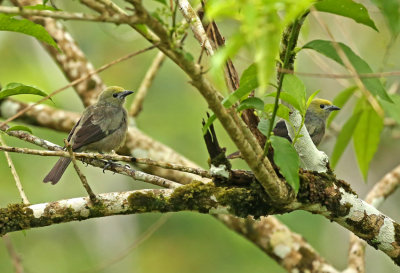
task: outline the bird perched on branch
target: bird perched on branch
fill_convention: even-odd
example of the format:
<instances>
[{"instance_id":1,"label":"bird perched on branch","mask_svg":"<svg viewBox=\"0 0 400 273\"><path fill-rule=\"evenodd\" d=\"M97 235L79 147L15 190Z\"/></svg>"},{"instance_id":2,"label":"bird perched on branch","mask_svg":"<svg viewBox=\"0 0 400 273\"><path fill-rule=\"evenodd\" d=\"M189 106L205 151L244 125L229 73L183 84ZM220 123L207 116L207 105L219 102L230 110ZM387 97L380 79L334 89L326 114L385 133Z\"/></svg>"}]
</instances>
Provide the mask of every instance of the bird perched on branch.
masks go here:
<instances>
[{"instance_id":1,"label":"bird perched on branch","mask_svg":"<svg viewBox=\"0 0 400 273\"><path fill-rule=\"evenodd\" d=\"M340 110L340 108L332 104L330 101L322 99L314 99L309 106L306 113L305 120L305 125L307 129L314 144L318 146L322 139L325 133L326 121L329 115L333 111ZM290 137L289 137L286 125L283 119L276 124L276 125L273 131L275 135L283 137L291 141Z\"/></svg>"},{"instance_id":2,"label":"bird perched on branch","mask_svg":"<svg viewBox=\"0 0 400 273\"><path fill-rule=\"evenodd\" d=\"M74 152L86 151L107 152L118 149L123 143L125 139L127 128L127 113L123 106L126 97L134 92L125 90L121 87L113 86L107 88L100 94L97 102L85 109L80 119L70 132L67 140L71 146ZM43 182L50 182L54 185L58 182L68 166L71 162L71 158L61 157L52 169L44 179Z\"/></svg>"}]
</instances>

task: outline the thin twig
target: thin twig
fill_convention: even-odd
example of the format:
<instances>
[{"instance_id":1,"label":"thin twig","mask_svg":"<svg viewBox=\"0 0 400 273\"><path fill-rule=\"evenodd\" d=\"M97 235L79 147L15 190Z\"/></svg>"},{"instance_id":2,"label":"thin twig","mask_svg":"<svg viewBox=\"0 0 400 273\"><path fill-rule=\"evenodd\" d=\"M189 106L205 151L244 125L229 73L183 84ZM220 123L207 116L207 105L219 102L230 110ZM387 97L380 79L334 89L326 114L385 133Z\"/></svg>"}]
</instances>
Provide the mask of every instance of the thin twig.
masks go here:
<instances>
[{"instance_id":1,"label":"thin twig","mask_svg":"<svg viewBox=\"0 0 400 273\"><path fill-rule=\"evenodd\" d=\"M141 83L137 93L135 96L134 100L130 108L129 115L133 117L137 117L140 112L141 112L144 99L146 97L148 90L152 83L159 69L164 61L166 57L164 53L160 51L156 56L153 61Z\"/></svg>"},{"instance_id":2,"label":"thin twig","mask_svg":"<svg viewBox=\"0 0 400 273\"><path fill-rule=\"evenodd\" d=\"M12 174L14 178L16 186L18 190L24 204L30 204L30 203L24 191L19 177L12 160L10 156L7 152L5 152L5 156L6 158ZM1 136L0 137L0 145L5 145L5 143Z\"/></svg>"},{"instance_id":3,"label":"thin twig","mask_svg":"<svg viewBox=\"0 0 400 273\"><path fill-rule=\"evenodd\" d=\"M32 104L25 108L21 110L17 113L0 124L0 128L2 127L13 120L19 117L28 111L35 106L46 100L51 97L67 89L68 88L80 83L81 82L87 79L93 75L101 72L116 64L150 50L156 47L158 45L153 45L151 46L146 48L129 54L104 65L80 78L73 81L63 87L56 90L51 93L47 96L41 99L37 102Z\"/></svg>"},{"instance_id":4,"label":"thin twig","mask_svg":"<svg viewBox=\"0 0 400 273\"><path fill-rule=\"evenodd\" d=\"M23 273L24 271L22 264L21 259L18 253L17 254L10 239L8 235L9 234L7 234L2 237L2 238L6 246L6 248L12 260L15 271L15 273Z\"/></svg>"},{"instance_id":5,"label":"thin twig","mask_svg":"<svg viewBox=\"0 0 400 273\"><path fill-rule=\"evenodd\" d=\"M89 185L85 176L81 171L78 166L71 146L69 142L65 139L64 138L64 142L71 159L74 167L81 181L83 186L87 192L89 196L91 201L94 203L96 203L96 196Z\"/></svg>"},{"instance_id":6,"label":"thin twig","mask_svg":"<svg viewBox=\"0 0 400 273\"><path fill-rule=\"evenodd\" d=\"M170 169L198 175L202 177L208 178L212 178L211 174L207 171L203 169L199 168L189 167L177 164L170 163L157 161L145 158L137 158L129 156L125 156L114 154L85 153L72 153L76 158L81 159L87 158L88 159L109 160L126 162L131 163L135 163L149 165L167 169ZM72 157L68 152L60 150L58 151L47 151L24 148L11 147L5 146L0 146L0 150L7 152L11 152L44 156L53 156Z\"/></svg>"},{"instance_id":7,"label":"thin twig","mask_svg":"<svg viewBox=\"0 0 400 273\"><path fill-rule=\"evenodd\" d=\"M26 16L40 16L66 20L92 21L95 22L106 22L118 24L137 24L141 23L140 19L134 15L130 16L126 15L112 16L108 16L107 14L103 14L99 16L89 15L91 14L78 13L61 11L39 10L35 10L23 8L13 7L0 6L0 13L4 14L8 14Z\"/></svg>"}]
</instances>

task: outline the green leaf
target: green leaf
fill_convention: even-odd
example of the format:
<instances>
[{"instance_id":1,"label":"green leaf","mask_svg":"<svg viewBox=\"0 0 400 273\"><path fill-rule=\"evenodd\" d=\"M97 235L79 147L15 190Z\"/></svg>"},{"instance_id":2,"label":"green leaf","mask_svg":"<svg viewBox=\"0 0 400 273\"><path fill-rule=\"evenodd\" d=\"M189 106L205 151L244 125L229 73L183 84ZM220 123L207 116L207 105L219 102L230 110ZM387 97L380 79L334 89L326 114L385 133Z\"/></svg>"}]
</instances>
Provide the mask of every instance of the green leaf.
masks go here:
<instances>
[{"instance_id":1,"label":"green leaf","mask_svg":"<svg viewBox=\"0 0 400 273\"><path fill-rule=\"evenodd\" d=\"M167 0L153 0L167 6L168 5L166 1Z\"/></svg>"},{"instance_id":2,"label":"green leaf","mask_svg":"<svg viewBox=\"0 0 400 273\"><path fill-rule=\"evenodd\" d=\"M205 135L207 133L208 129L211 125L216 119L216 115L214 114L212 114L207 120L205 124L202 129L203 135Z\"/></svg>"},{"instance_id":3,"label":"green leaf","mask_svg":"<svg viewBox=\"0 0 400 273\"><path fill-rule=\"evenodd\" d=\"M333 101L333 105L337 106L341 108L344 106L353 94L356 89L357 91L357 86L352 86L348 88L347 88L342 91L335 97ZM329 126L338 113L338 111L333 111L330 115L327 121L327 127L329 127Z\"/></svg>"},{"instance_id":4,"label":"green leaf","mask_svg":"<svg viewBox=\"0 0 400 273\"><path fill-rule=\"evenodd\" d=\"M351 116L343 126L338 135L337 138L330 161L332 168L334 168L338 162L344 151L350 141L356 126L358 122L361 115L361 112L356 112Z\"/></svg>"},{"instance_id":5,"label":"green leaf","mask_svg":"<svg viewBox=\"0 0 400 273\"><path fill-rule=\"evenodd\" d=\"M293 188L297 195L300 185L299 175L298 173L300 165L299 157L295 149L287 139L280 137L272 135L270 138L272 146L274 150L274 162L279 168L280 173L284 176L289 185Z\"/></svg>"},{"instance_id":6,"label":"green leaf","mask_svg":"<svg viewBox=\"0 0 400 273\"><path fill-rule=\"evenodd\" d=\"M256 109L261 111L264 110L264 103L260 98L256 97L251 97L242 101L239 106L238 105L237 111L241 111L245 109Z\"/></svg>"},{"instance_id":7,"label":"green leaf","mask_svg":"<svg viewBox=\"0 0 400 273\"><path fill-rule=\"evenodd\" d=\"M358 124L355 128L353 136L353 142L358 163L361 171L365 181L367 178L369 165L378 147L380 140L380 135L382 130L384 126L383 120L373 109L368 103L361 113Z\"/></svg>"},{"instance_id":8,"label":"green leaf","mask_svg":"<svg viewBox=\"0 0 400 273\"><path fill-rule=\"evenodd\" d=\"M269 119L261 118L258 124L257 128L264 136L268 136L269 127L270 125L270 121Z\"/></svg>"},{"instance_id":9,"label":"green leaf","mask_svg":"<svg viewBox=\"0 0 400 273\"><path fill-rule=\"evenodd\" d=\"M332 42L324 40L315 40L306 44L303 48L312 49L322 54L331 59L344 66L343 62L339 56ZM356 54L346 45L342 43L338 43L338 44L345 54L358 73L371 73L373 72L369 65L360 57ZM385 89L382 83L376 78L361 78L361 80L364 84L367 89L374 95L376 95L387 101L392 102Z\"/></svg>"},{"instance_id":10,"label":"green leaf","mask_svg":"<svg viewBox=\"0 0 400 273\"><path fill-rule=\"evenodd\" d=\"M287 101L293 105L296 109L300 111L301 114L305 114L306 108L306 88L303 82L296 76L291 74L288 74L284 76L282 86L282 91L280 96L283 100L288 101L286 100L285 99L285 93L289 94L291 98L289 100L293 101L292 102ZM293 102L295 99L296 103Z\"/></svg>"},{"instance_id":11,"label":"green leaf","mask_svg":"<svg viewBox=\"0 0 400 273\"><path fill-rule=\"evenodd\" d=\"M39 89L35 87L21 84L22 83L9 83L4 89L0 91L0 99L11 96L25 94L40 95L38 96L46 97L47 95L46 93Z\"/></svg>"},{"instance_id":12,"label":"green leaf","mask_svg":"<svg viewBox=\"0 0 400 273\"><path fill-rule=\"evenodd\" d=\"M42 25L36 24L29 20L25 19L18 20L13 18L10 16L4 14L0 14L0 31L8 31L17 32L32 36L52 46L58 50L59 49L56 43Z\"/></svg>"},{"instance_id":13,"label":"green leaf","mask_svg":"<svg viewBox=\"0 0 400 273\"><path fill-rule=\"evenodd\" d=\"M6 130L6 132L15 131L25 131L30 133L33 134L32 130L28 127L20 125L15 125L17 126L10 127L10 128Z\"/></svg>"},{"instance_id":14,"label":"green leaf","mask_svg":"<svg viewBox=\"0 0 400 273\"><path fill-rule=\"evenodd\" d=\"M235 103L245 97L253 90L258 87L257 72L257 68L255 64L252 64L244 71L240 80L240 87L228 96L223 100L223 105L228 108L232 106Z\"/></svg>"},{"instance_id":15,"label":"green leaf","mask_svg":"<svg viewBox=\"0 0 400 273\"><path fill-rule=\"evenodd\" d=\"M361 4L355 2L351 0L324 0L316 3L315 8L319 11L331 13L342 16L347 17L352 19L358 23L363 24L370 27L375 30L378 31L374 23L370 17L366 8Z\"/></svg>"},{"instance_id":16,"label":"green leaf","mask_svg":"<svg viewBox=\"0 0 400 273\"><path fill-rule=\"evenodd\" d=\"M304 110L304 105L301 105L299 101L296 98L290 94L285 92L281 92L280 97L280 99L290 104L301 113L304 113L305 109ZM276 97L277 93L278 92L275 92L268 94L267 97Z\"/></svg>"},{"instance_id":17,"label":"green leaf","mask_svg":"<svg viewBox=\"0 0 400 273\"><path fill-rule=\"evenodd\" d=\"M394 103L390 103L386 101L382 100L380 100L380 102L387 116L388 116L392 118L399 124L400 124L400 95L396 94L392 94L394 95L391 95L391 99L392 99Z\"/></svg>"},{"instance_id":18,"label":"green leaf","mask_svg":"<svg viewBox=\"0 0 400 273\"><path fill-rule=\"evenodd\" d=\"M321 90L318 90L316 91L310 95L308 99L307 100L306 107L308 110L308 108L312 101L315 97L320 91Z\"/></svg>"},{"instance_id":19,"label":"green leaf","mask_svg":"<svg viewBox=\"0 0 400 273\"><path fill-rule=\"evenodd\" d=\"M395 37L399 34L400 30L400 4L398 0L371 0L381 11L384 16L386 20L390 30Z\"/></svg>"},{"instance_id":20,"label":"green leaf","mask_svg":"<svg viewBox=\"0 0 400 273\"><path fill-rule=\"evenodd\" d=\"M279 104L276 115L281 118L287 120L289 120L290 109L286 106L282 104ZM264 107L264 111L272 114L274 108L274 104L266 104Z\"/></svg>"},{"instance_id":21,"label":"green leaf","mask_svg":"<svg viewBox=\"0 0 400 273\"><path fill-rule=\"evenodd\" d=\"M38 5L30 6L24 6L23 9L36 10L46 10L55 11L59 11L59 9L57 9L51 6L48 6L44 4L36 4Z\"/></svg>"}]
</instances>

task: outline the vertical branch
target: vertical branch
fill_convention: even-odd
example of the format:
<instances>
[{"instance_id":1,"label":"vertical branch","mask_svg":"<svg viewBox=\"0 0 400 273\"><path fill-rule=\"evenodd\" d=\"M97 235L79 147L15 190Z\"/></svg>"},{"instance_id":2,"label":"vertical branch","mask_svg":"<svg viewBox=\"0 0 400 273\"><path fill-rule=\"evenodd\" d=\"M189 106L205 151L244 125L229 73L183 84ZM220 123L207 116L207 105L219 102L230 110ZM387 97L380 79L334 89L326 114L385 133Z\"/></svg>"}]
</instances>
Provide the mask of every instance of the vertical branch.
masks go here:
<instances>
[{"instance_id":1,"label":"vertical branch","mask_svg":"<svg viewBox=\"0 0 400 273\"><path fill-rule=\"evenodd\" d=\"M271 135L275 121L276 116L279 104L279 99L282 88L283 79L285 74L279 69L288 69L293 70L293 66L296 53L294 52L303 22L308 14L308 11L306 13L295 19L295 21L284 31L281 45L282 47L280 55L280 59L284 62L282 64L278 61L278 74L277 72L278 82L277 93L275 99L273 112L271 117L268 131L267 140L264 147L264 152L265 156L268 152L269 146L269 139Z\"/></svg>"},{"instance_id":2,"label":"vertical branch","mask_svg":"<svg viewBox=\"0 0 400 273\"><path fill-rule=\"evenodd\" d=\"M135 117L141 112L144 99L146 95L148 90L152 83L156 75L156 74L164 61L166 56L165 56L163 52L160 51L156 56L153 61L140 85L140 86L132 104L129 111L129 116Z\"/></svg>"},{"instance_id":3,"label":"vertical branch","mask_svg":"<svg viewBox=\"0 0 400 273\"><path fill-rule=\"evenodd\" d=\"M30 204L30 203L24 191L19 177L17 173L14 165L8 152L4 152L5 155L9 166L12 174L14 178L16 186L22 199L24 204ZM5 144L1 136L0 137L0 144L3 146L5 146Z\"/></svg>"},{"instance_id":4,"label":"vertical branch","mask_svg":"<svg viewBox=\"0 0 400 273\"><path fill-rule=\"evenodd\" d=\"M72 148L69 142L65 139L64 138L64 142L68 152L69 152L74 168L78 175L80 179L83 186L87 192L92 202L95 203L97 199L96 196L89 185L85 176L81 171L78 166L76 160L76 159L72 150Z\"/></svg>"}]
</instances>

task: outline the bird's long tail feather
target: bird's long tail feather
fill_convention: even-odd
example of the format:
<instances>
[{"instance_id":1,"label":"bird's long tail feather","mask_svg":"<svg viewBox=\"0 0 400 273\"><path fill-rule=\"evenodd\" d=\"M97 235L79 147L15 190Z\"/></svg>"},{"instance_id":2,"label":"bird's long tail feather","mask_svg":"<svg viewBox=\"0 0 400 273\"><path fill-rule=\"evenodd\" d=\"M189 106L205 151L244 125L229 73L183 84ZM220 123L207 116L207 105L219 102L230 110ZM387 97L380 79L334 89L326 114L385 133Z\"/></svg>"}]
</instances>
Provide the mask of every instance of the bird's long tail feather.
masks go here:
<instances>
[{"instance_id":1,"label":"bird's long tail feather","mask_svg":"<svg viewBox=\"0 0 400 273\"><path fill-rule=\"evenodd\" d=\"M68 166L70 164L71 160L70 158L66 158L62 157L63 158L60 158L51 170L43 180L44 183L50 182L54 185L55 184L58 182Z\"/></svg>"}]
</instances>

